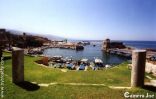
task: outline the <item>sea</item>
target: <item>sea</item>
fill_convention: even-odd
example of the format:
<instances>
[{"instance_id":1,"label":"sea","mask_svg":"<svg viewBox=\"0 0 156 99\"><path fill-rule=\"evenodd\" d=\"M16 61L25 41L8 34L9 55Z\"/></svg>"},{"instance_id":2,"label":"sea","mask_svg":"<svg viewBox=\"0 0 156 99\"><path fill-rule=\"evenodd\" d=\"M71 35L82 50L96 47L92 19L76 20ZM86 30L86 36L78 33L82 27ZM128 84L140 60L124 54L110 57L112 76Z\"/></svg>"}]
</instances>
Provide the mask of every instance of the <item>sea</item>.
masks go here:
<instances>
[{"instance_id":1,"label":"sea","mask_svg":"<svg viewBox=\"0 0 156 99\"><path fill-rule=\"evenodd\" d=\"M123 42L125 45L133 47L137 49L145 49L149 48L152 49L156 49L156 41L123 41Z\"/></svg>"},{"instance_id":2,"label":"sea","mask_svg":"<svg viewBox=\"0 0 156 99\"><path fill-rule=\"evenodd\" d=\"M70 49L65 49L55 48L51 48L44 50L44 55L52 56L56 56L57 55L65 57L72 58L76 60L81 60L79 59L86 58L90 60L88 61L92 61L95 59L93 58L98 58L102 59L104 64L111 64L109 65L119 64L125 61L126 61L130 60L124 57L112 54L110 54L106 53L101 50L102 48L102 41L98 40L100 41L93 41L93 40L89 42L92 44L84 46L84 50L78 51ZM156 49L156 41L121 41L124 45L132 47L138 49L144 49L148 48L152 49ZM97 46L92 46L95 45ZM76 42L78 42L77 40Z\"/></svg>"}]
</instances>

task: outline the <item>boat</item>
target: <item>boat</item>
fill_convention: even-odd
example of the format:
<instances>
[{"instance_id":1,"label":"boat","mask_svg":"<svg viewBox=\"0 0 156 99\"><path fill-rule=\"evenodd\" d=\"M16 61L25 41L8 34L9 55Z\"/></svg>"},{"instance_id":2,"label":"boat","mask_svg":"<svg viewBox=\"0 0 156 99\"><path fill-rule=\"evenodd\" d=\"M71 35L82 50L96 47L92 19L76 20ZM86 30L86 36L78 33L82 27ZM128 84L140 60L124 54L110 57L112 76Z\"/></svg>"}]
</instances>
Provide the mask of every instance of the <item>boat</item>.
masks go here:
<instances>
[{"instance_id":1,"label":"boat","mask_svg":"<svg viewBox=\"0 0 156 99\"><path fill-rule=\"evenodd\" d=\"M101 59L97 58L95 58L94 63L95 63L95 67L104 67L103 62Z\"/></svg>"},{"instance_id":2,"label":"boat","mask_svg":"<svg viewBox=\"0 0 156 99\"><path fill-rule=\"evenodd\" d=\"M63 61L67 63L68 62L72 62L73 60L71 55L70 59L69 57L64 58Z\"/></svg>"},{"instance_id":3,"label":"boat","mask_svg":"<svg viewBox=\"0 0 156 99\"><path fill-rule=\"evenodd\" d=\"M83 63L87 63L86 64L88 63L88 59L86 58L85 58L81 59L82 64Z\"/></svg>"},{"instance_id":4,"label":"boat","mask_svg":"<svg viewBox=\"0 0 156 99\"><path fill-rule=\"evenodd\" d=\"M93 70L97 70L99 68L97 67L96 67L94 62L90 62L90 66L92 69Z\"/></svg>"},{"instance_id":5,"label":"boat","mask_svg":"<svg viewBox=\"0 0 156 99\"><path fill-rule=\"evenodd\" d=\"M88 41L82 41L82 44L85 45L90 45L90 42Z\"/></svg>"},{"instance_id":6,"label":"boat","mask_svg":"<svg viewBox=\"0 0 156 99\"><path fill-rule=\"evenodd\" d=\"M58 59L63 58L63 56L53 56L52 58Z\"/></svg>"},{"instance_id":7,"label":"boat","mask_svg":"<svg viewBox=\"0 0 156 99\"><path fill-rule=\"evenodd\" d=\"M112 54L115 54L116 52L112 50L110 50L111 55Z\"/></svg>"},{"instance_id":8,"label":"boat","mask_svg":"<svg viewBox=\"0 0 156 99\"><path fill-rule=\"evenodd\" d=\"M128 58L131 58L133 56L129 53L125 53L125 55L124 56Z\"/></svg>"},{"instance_id":9,"label":"boat","mask_svg":"<svg viewBox=\"0 0 156 99\"><path fill-rule=\"evenodd\" d=\"M111 65L107 65L109 64L105 65L106 68L111 68Z\"/></svg>"},{"instance_id":10,"label":"boat","mask_svg":"<svg viewBox=\"0 0 156 99\"><path fill-rule=\"evenodd\" d=\"M85 65L84 64L80 64L79 70L85 70Z\"/></svg>"},{"instance_id":11,"label":"boat","mask_svg":"<svg viewBox=\"0 0 156 99\"><path fill-rule=\"evenodd\" d=\"M151 61L156 61L156 55L152 55L150 58Z\"/></svg>"},{"instance_id":12,"label":"boat","mask_svg":"<svg viewBox=\"0 0 156 99\"><path fill-rule=\"evenodd\" d=\"M75 65L72 63L67 63L66 65L68 69L74 69Z\"/></svg>"},{"instance_id":13,"label":"boat","mask_svg":"<svg viewBox=\"0 0 156 99\"><path fill-rule=\"evenodd\" d=\"M79 70L85 70L85 67L88 66L89 62L88 64L88 59L86 58L85 58L81 59L80 63L81 61L80 65Z\"/></svg>"},{"instance_id":14,"label":"boat","mask_svg":"<svg viewBox=\"0 0 156 99\"><path fill-rule=\"evenodd\" d=\"M54 66L54 68L62 68L62 64L60 63L55 63Z\"/></svg>"},{"instance_id":15,"label":"boat","mask_svg":"<svg viewBox=\"0 0 156 99\"><path fill-rule=\"evenodd\" d=\"M49 67L54 67L55 62L50 61L48 64L49 64Z\"/></svg>"},{"instance_id":16,"label":"boat","mask_svg":"<svg viewBox=\"0 0 156 99\"><path fill-rule=\"evenodd\" d=\"M63 57L61 56L54 56L50 58L50 62L51 61L59 63L63 63Z\"/></svg>"}]
</instances>

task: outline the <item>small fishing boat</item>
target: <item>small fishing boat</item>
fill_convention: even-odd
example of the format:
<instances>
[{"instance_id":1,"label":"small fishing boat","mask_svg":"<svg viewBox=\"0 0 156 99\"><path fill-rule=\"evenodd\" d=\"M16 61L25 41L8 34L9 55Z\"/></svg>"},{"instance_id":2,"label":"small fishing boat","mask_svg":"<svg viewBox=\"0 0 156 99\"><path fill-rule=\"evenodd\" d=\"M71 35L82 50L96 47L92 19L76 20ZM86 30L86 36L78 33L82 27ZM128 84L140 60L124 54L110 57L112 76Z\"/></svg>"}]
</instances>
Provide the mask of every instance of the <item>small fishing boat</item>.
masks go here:
<instances>
[{"instance_id":1,"label":"small fishing boat","mask_svg":"<svg viewBox=\"0 0 156 99\"><path fill-rule=\"evenodd\" d=\"M125 55L124 56L128 58L131 58L133 56L129 53L125 53Z\"/></svg>"},{"instance_id":2,"label":"small fishing boat","mask_svg":"<svg viewBox=\"0 0 156 99\"><path fill-rule=\"evenodd\" d=\"M62 64L60 63L56 63L55 65L54 63L54 68L62 68Z\"/></svg>"},{"instance_id":3,"label":"small fishing boat","mask_svg":"<svg viewBox=\"0 0 156 99\"><path fill-rule=\"evenodd\" d=\"M55 63L55 62L50 61L48 64L49 64L49 67L53 67Z\"/></svg>"},{"instance_id":4,"label":"small fishing boat","mask_svg":"<svg viewBox=\"0 0 156 99\"><path fill-rule=\"evenodd\" d=\"M86 45L90 45L90 42L88 41L82 41L81 43L85 46Z\"/></svg>"},{"instance_id":5,"label":"small fishing boat","mask_svg":"<svg viewBox=\"0 0 156 99\"><path fill-rule=\"evenodd\" d=\"M81 62L87 64L88 63L88 59L87 58L83 58L82 60L81 58Z\"/></svg>"},{"instance_id":6,"label":"small fishing boat","mask_svg":"<svg viewBox=\"0 0 156 99\"><path fill-rule=\"evenodd\" d=\"M51 61L59 63L63 63L63 57L61 56L54 56L50 58L50 62Z\"/></svg>"},{"instance_id":7,"label":"small fishing boat","mask_svg":"<svg viewBox=\"0 0 156 99\"><path fill-rule=\"evenodd\" d=\"M111 68L111 65L107 65L109 64L105 65L106 68Z\"/></svg>"},{"instance_id":8,"label":"small fishing boat","mask_svg":"<svg viewBox=\"0 0 156 99\"><path fill-rule=\"evenodd\" d=\"M112 50L110 52L111 54L115 54L116 52Z\"/></svg>"},{"instance_id":9,"label":"small fishing boat","mask_svg":"<svg viewBox=\"0 0 156 99\"><path fill-rule=\"evenodd\" d=\"M154 55L150 57L151 62L152 61L156 61L156 55Z\"/></svg>"},{"instance_id":10,"label":"small fishing boat","mask_svg":"<svg viewBox=\"0 0 156 99\"><path fill-rule=\"evenodd\" d=\"M103 62L101 59L97 58L95 58L94 63L95 63L95 67L104 67Z\"/></svg>"},{"instance_id":11,"label":"small fishing boat","mask_svg":"<svg viewBox=\"0 0 156 99\"><path fill-rule=\"evenodd\" d=\"M72 63L67 63L66 65L68 69L74 69L75 65Z\"/></svg>"},{"instance_id":12,"label":"small fishing boat","mask_svg":"<svg viewBox=\"0 0 156 99\"><path fill-rule=\"evenodd\" d=\"M70 64L73 60L71 55L70 59L69 57L67 57L62 60L67 63L68 62L70 62Z\"/></svg>"},{"instance_id":13,"label":"small fishing boat","mask_svg":"<svg viewBox=\"0 0 156 99\"><path fill-rule=\"evenodd\" d=\"M81 59L80 63L81 62L79 69L80 70L85 70L85 67L88 66L89 62L88 64L88 59L85 58Z\"/></svg>"},{"instance_id":14,"label":"small fishing boat","mask_svg":"<svg viewBox=\"0 0 156 99\"><path fill-rule=\"evenodd\" d=\"M90 66L92 69L93 70L97 70L99 68L97 67L96 67L94 62L90 62Z\"/></svg>"},{"instance_id":15,"label":"small fishing boat","mask_svg":"<svg viewBox=\"0 0 156 99\"><path fill-rule=\"evenodd\" d=\"M62 56L54 56L51 58L56 59L60 59L64 57Z\"/></svg>"},{"instance_id":16,"label":"small fishing boat","mask_svg":"<svg viewBox=\"0 0 156 99\"><path fill-rule=\"evenodd\" d=\"M80 64L79 70L85 70L85 65L84 64Z\"/></svg>"}]
</instances>

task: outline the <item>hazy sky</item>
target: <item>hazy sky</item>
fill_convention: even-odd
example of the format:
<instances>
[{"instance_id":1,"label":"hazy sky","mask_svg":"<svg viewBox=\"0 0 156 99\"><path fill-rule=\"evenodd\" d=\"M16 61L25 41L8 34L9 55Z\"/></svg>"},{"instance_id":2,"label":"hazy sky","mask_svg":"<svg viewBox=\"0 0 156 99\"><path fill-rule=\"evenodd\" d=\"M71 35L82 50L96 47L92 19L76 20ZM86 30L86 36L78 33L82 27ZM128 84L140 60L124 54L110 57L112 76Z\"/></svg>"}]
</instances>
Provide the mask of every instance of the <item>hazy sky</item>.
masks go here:
<instances>
[{"instance_id":1,"label":"hazy sky","mask_svg":"<svg viewBox=\"0 0 156 99\"><path fill-rule=\"evenodd\" d=\"M83 39L102 39L109 38L115 40L156 40L156 0L0 0L0 28L6 28L24 31L28 32L32 32L50 34L54 35L68 38Z\"/></svg>"}]
</instances>

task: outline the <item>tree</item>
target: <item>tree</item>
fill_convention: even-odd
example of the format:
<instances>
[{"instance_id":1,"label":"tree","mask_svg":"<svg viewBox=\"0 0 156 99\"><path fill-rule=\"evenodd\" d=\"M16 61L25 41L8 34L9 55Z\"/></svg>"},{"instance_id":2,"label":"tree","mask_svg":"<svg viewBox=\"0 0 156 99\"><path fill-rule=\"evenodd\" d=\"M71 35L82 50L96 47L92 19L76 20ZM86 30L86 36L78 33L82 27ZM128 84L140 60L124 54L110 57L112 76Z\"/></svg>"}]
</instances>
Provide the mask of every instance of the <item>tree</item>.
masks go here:
<instances>
[{"instance_id":1,"label":"tree","mask_svg":"<svg viewBox=\"0 0 156 99\"><path fill-rule=\"evenodd\" d=\"M0 46L0 59L2 56L2 48ZM1 62L1 58L0 60Z\"/></svg>"}]
</instances>

